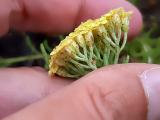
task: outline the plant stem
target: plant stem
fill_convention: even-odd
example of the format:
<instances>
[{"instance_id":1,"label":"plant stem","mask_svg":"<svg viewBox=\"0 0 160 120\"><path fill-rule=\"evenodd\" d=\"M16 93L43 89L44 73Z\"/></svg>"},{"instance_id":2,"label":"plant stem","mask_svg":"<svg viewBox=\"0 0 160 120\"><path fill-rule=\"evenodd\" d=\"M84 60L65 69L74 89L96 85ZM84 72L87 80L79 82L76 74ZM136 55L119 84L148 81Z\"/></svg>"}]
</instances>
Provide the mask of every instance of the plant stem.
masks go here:
<instances>
[{"instance_id":1,"label":"plant stem","mask_svg":"<svg viewBox=\"0 0 160 120\"><path fill-rule=\"evenodd\" d=\"M32 60L41 59L44 57L40 54L36 54L38 55L31 55L19 57L11 58L0 58L0 65L3 66L7 66L11 65L15 63L27 61Z\"/></svg>"},{"instance_id":2,"label":"plant stem","mask_svg":"<svg viewBox=\"0 0 160 120\"><path fill-rule=\"evenodd\" d=\"M39 54L38 50L36 48L33 44L31 38L28 36L25 37L26 43L30 49L33 54Z\"/></svg>"},{"instance_id":3,"label":"plant stem","mask_svg":"<svg viewBox=\"0 0 160 120\"><path fill-rule=\"evenodd\" d=\"M42 42L40 45L40 47L42 54L43 58L45 61L45 68L48 69L49 67L49 57L48 53L47 53L45 48Z\"/></svg>"},{"instance_id":4,"label":"plant stem","mask_svg":"<svg viewBox=\"0 0 160 120\"><path fill-rule=\"evenodd\" d=\"M153 63L152 55L151 57L150 54L147 54L151 51L151 47L145 43L142 44L145 54L146 52L147 56L147 62L151 64Z\"/></svg>"},{"instance_id":5,"label":"plant stem","mask_svg":"<svg viewBox=\"0 0 160 120\"><path fill-rule=\"evenodd\" d=\"M118 47L115 55L114 64L118 64L118 63L120 52L119 48Z\"/></svg>"},{"instance_id":6,"label":"plant stem","mask_svg":"<svg viewBox=\"0 0 160 120\"><path fill-rule=\"evenodd\" d=\"M120 51L122 51L123 50L125 46L127 41L127 37L128 35L127 34L129 33L125 32L124 33L124 37L123 42L121 46Z\"/></svg>"}]
</instances>

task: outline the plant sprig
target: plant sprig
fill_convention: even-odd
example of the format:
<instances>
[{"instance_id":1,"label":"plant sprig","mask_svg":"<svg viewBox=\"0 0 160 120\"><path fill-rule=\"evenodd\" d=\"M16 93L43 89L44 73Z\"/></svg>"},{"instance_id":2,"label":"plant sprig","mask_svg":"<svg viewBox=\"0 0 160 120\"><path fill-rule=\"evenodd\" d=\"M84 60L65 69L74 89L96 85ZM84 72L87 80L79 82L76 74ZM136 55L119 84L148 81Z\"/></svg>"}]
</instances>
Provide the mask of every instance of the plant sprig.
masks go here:
<instances>
[{"instance_id":1,"label":"plant sprig","mask_svg":"<svg viewBox=\"0 0 160 120\"><path fill-rule=\"evenodd\" d=\"M28 49L32 52L28 55L15 57L10 58L6 58L0 57L0 67L8 67L16 64L19 63L27 61L43 60L44 60L44 68L48 69L48 66L49 54L51 51L52 50L48 44L46 39L42 44L41 42L40 49L41 51L38 50L34 45L31 39L28 35L24 34L25 41L27 46L28 46Z\"/></svg>"},{"instance_id":2,"label":"plant sprig","mask_svg":"<svg viewBox=\"0 0 160 120\"><path fill-rule=\"evenodd\" d=\"M152 32L153 34L153 28L152 30L147 32L143 32L140 36L136 37L133 41L127 43L125 50L130 56L131 60L130 62L141 62L145 63L160 64L160 37L157 38L151 37Z\"/></svg>"}]
</instances>

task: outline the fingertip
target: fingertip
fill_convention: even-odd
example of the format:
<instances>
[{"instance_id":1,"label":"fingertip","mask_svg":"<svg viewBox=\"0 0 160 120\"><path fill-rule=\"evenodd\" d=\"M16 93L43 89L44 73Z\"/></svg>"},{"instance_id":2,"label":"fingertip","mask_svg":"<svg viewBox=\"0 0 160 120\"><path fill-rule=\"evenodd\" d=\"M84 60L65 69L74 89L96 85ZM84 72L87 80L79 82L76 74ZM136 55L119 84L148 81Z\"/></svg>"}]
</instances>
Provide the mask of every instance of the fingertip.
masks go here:
<instances>
[{"instance_id":1,"label":"fingertip","mask_svg":"<svg viewBox=\"0 0 160 120\"><path fill-rule=\"evenodd\" d=\"M6 34L12 26L12 17L16 17L15 16L18 10L18 13L20 9L19 6L18 1L16 0L1 0L0 5L0 37ZM17 19L16 20L17 22Z\"/></svg>"},{"instance_id":2,"label":"fingertip","mask_svg":"<svg viewBox=\"0 0 160 120\"><path fill-rule=\"evenodd\" d=\"M9 29L9 17L11 10L10 5L10 1L8 0L1 0L0 5L0 37L7 33Z\"/></svg>"},{"instance_id":3,"label":"fingertip","mask_svg":"<svg viewBox=\"0 0 160 120\"><path fill-rule=\"evenodd\" d=\"M119 8L122 7L127 11L132 11L133 13L132 17L131 18L130 28L129 35L129 39L131 39L136 36L141 32L143 22L142 18L142 14L140 12L134 5L127 1L123 0L115 0L117 1L112 0L108 1L104 0L98 0L100 1L94 0L92 0L92 2L89 0L85 0L84 6L83 9L81 16L81 20L80 18L79 21L84 21L90 18L95 18L99 17L109 11L113 9Z\"/></svg>"},{"instance_id":4,"label":"fingertip","mask_svg":"<svg viewBox=\"0 0 160 120\"><path fill-rule=\"evenodd\" d=\"M124 2L125 8L127 11L132 11L133 13L131 17L130 25L129 34L129 38L130 40L137 36L141 31L142 29L143 24L143 20L141 12L139 11L137 7L136 7L130 3L126 1L124 1L125 3Z\"/></svg>"}]
</instances>

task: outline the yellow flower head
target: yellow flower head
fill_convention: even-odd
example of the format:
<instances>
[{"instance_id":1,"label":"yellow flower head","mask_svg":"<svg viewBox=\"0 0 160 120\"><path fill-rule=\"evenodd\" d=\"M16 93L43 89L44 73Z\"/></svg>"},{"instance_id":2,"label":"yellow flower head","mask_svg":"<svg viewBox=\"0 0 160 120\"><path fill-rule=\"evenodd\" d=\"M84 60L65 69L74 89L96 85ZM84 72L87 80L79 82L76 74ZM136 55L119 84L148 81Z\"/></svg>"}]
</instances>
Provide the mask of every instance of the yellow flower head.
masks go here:
<instances>
[{"instance_id":1,"label":"yellow flower head","mask_svg":"<svg viewBox=\"0 0 160 120\"><path fill-rule=\"evenodd\" d=\"M49 68L50 68L49 73L50 75L54 75L56 74L60 76L65 77L77 78L82 76L86 74L91 71L109 64L114 64L118 63L118 61L119 55L122 50L123 49L127 39L127 35L129 27L129 19L131 15L131 12L125 12L123 8L119 8L111 11L108 13L102 16L101 18L93 20L89 20L85 22L80 24L80 26L75 29L74 32L70 33L55 49L54 48L50 55L51 56ZM124 40L121 41L121 36L123 35Z\"/></svg>"}]
</instances>

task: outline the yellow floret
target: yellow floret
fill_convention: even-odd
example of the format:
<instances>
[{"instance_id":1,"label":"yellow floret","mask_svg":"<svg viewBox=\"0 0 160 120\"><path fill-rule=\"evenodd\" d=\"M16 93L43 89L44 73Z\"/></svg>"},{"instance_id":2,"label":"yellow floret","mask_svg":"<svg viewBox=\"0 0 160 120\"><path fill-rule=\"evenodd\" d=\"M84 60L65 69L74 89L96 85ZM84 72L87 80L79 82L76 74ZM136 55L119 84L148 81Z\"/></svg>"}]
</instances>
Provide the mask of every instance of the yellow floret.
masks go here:
<instances>
[{"instance_id":1,"label":"yellow floret","mask_svg":"<svg viewBox=\"0 0 160 120\"><path fill-rule=\"evenodd\" d=\"M132 14L129 12L125 12L123 8L119 8L111 11L100 18L99 19L91 20L92 19L85 21L87 22L82 23L71 33L54 49L53 50L50 55L52 57L50 58L49 73L51 75L58 74L58 75L66 77L66 76L70 77L75 76L66 72L67 68L66 66L68 65L72 65L73 64L70 64L71 59L74 64L75 61L73 60L78 59L82 60L81 59L80 57L85 58L84 56L88 56L88 60L92 61L92 63L95 62L94 57L92 58L90 57L91 55L94 56L93 53L94 42L96 42L97 47L100 53L103 51L105 45L104 44L103 39L105 35L110 34L108 33L114 31L117 29L121 29L125 32L126 31L128 31L128 23L129 16ZM77 68L81 68L81 66L82 66L87 69L87 66L83 66L83 59L82 61L77 67ZM94 68L94 64L92 65L89 64L91 68L95 69ZM85 55L81 54L82 47ZM76 71L77 73L76 69L72 71L70 71L74 73ZM99 40L96 39L101 38L102 40L97 41ZM86 49L90 50L90 52L86 51ZM115 47L113 46L111 45L111 47ZM76 66L75 64L72 66ZM80 70L83 71L83 69ZM119 28L114 28L117 27Z\"/></svg>"}]
</instances>

